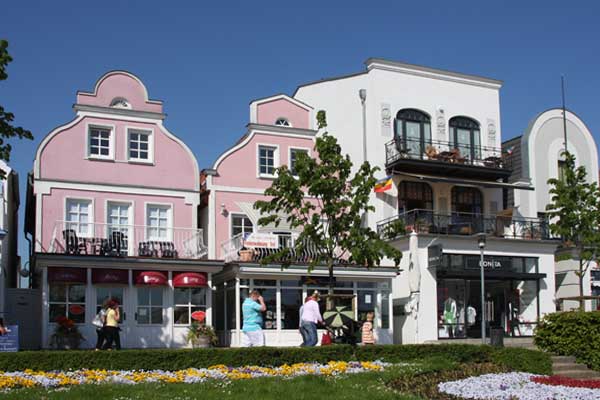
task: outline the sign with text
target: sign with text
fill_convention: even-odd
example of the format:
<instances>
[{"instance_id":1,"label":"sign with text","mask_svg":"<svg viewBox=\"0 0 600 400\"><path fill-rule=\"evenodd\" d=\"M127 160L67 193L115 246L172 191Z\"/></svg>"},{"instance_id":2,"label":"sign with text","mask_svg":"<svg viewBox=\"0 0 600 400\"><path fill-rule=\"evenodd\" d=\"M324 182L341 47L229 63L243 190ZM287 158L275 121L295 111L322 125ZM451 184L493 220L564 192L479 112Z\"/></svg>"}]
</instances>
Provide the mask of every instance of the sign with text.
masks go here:
<instances>
[{"instance_id":1,"label":"sign with text","mask_svg":"<svg viewBox=\"0 0 600 400\"><path fill-rule=\"evenodd\" d=\"M8 325L6 334L0 335L0 352L17 352L19 349L19 340L18 325Z\"/></svg>"},{"instance_id":2,"label":"sign with text","mask_svg":"<svg viewBox=\"0 0 600 400\"><path fill-rule=\"evenodd\" d=\"M279 243L278 236L273 234L265 233L251 233L244 241L243 245L247 248L264 248L275 249L279 248Z\"/></svg>"},{"instance_id":3,"label":"sign with text","mask_svg":"<svg viewBox=\"0 0 600 400\"><path fill-rule=\"evenodd\" d=\"M495 258L489 257L484 257L483 264L484 269L489 270L510 270L512 259ZM480 269L481 265L480 257L473 256L466 259L466 269Z\"/></svg>"}]
</instances>

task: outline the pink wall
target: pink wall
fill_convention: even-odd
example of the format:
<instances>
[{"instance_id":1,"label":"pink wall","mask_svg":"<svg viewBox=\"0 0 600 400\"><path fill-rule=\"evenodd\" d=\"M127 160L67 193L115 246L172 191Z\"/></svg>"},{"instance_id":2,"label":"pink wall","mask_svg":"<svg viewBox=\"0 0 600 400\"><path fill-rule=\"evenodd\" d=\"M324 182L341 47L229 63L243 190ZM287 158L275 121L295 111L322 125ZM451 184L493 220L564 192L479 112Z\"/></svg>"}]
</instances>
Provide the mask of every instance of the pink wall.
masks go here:
<instances>
[{"instance_id":1,"label":"pink wall","mask_svg":"<svg viewBox=\"0 0 600 400\"><path fill-rule=\"evenodd\" d=\"M288 119L293 128L310 129L310 112L307 110L285 99L279 99L263 103L257 105L257 124L274 125L277 119L282 117Z\"/></svg>"},{"instance_id":2,"label":"pink wall","mask_svg":"<svg viewBox=\"0 0 600 400\"><path fill-rule=\"evenodd\" d=\"M40 158L41 178L84 182L155 187L173 189L195 190L197 177L195 173L196 169L195 160L183 146L165 134L158 125L154 124L85 117L75 125L54 135L42 150ZM113 133L115 142L114 161L97 160L87 159L87 124L110 125L116 127ZM154 147L154 165L127 162L127 128L136 128L153 129Z\"/></svg>"},{"instance_id":3,"label":"pink wall","mask_svg":"<svg viewBox=\"0 0 600 400\"><path fill-rule=\"evenodd\" d=\"M258 145L261 144L275 146L279 146L279 155L280 165L288 165L289 147L306 148L310 149L310 155L314 157L314 142L312 137L303 138L279 136L260 134L255 134L250 141L240 148L227 156L217 167L218 175L213 178L213 184L218 185L253 188L258 189L265 189L271 185L272 179L258 178Z\"/></svg>"},{"instance_id":4,"label":"pink wall","mask_svg":"<svg viewBox=\"0 0 600 400\"><path fill-rule=\"evenodd\" d=\"M103 76L98 83L96 94L92 93L79 92L77 95L77 103L105 107L109 107L114 99L118 97L126 99L131 105L133 110L162 113L162 102L153 101L152 103L148 102L146 96L146 90L142 83L126 72L120 71L113 71Z\"/></svg>"},{"instance_id":5,"label":"pink wall","mask_svg":"<svg viewBox=\"0 0 600 400\"><path fill-rule=\"evenodd\" d=\"M136 195L90 191L78 190L56 189L51 189L50 195L42 195L42 245L47 249L51 241L54 227L56 222L65 220L66 198L72 198L93 199L93 218L96 223L106 223L106 202L110 201L133 202L134 221L129 222L135 225L146 225L145 203L172 204L173 216L173 228L195 228L195 222L193 218L193 205L187 205L182 197Z\"/></svg>"}]
</instances>

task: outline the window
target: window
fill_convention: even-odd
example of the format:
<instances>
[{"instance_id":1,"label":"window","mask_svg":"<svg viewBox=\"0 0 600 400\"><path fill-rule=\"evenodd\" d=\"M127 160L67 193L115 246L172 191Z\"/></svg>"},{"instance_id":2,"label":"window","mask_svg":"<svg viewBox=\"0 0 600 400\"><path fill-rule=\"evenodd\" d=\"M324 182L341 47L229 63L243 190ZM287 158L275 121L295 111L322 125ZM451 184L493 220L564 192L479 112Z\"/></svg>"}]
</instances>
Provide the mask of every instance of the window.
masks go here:
<instances>
[{"instance_id":1,"label":"window","mask_svg":"<svg viewBox=\"0 0 600 400\"><path fill-rule=\"evenodd\" d=\"M566 173L565 175L566 166L566 162L563 160L558 160L558 180L564 183L565 181Z\"/></svg>"},{"instance_id":2,"label":"window","mask_svg":"<svg viewBox=\"0 0 600 400\"><path fill-rule=\"evenodd\" d=\"M191 314L197 311L206 311L206 288L178 288L178 287L174 289L174 323L187 325L192 323Z\"/></svg>"},{"instance_id":3,"label":"window","mask_svg":"<svg viewBox=\"0 0 600 400\"><path fill-rule=\"evenodd\" d=\"M130 205L126 203L113 203L109 202L107 205L107 236L114 244L118 244L118 247L123 255L128 255L128 239L131 229L129 215L129 209Z\"/></svg>"},{"instance_id":4,"label":"window","mask_svg":"<svg viewBox=\"0 0 600 400\"><path fill-rule=\"evenodd\" d=\"M79 236L89 236L93 235L91 223L92 211L92 204L91 200L67 199L66 204L66 224L65 228L68 230L73 230Z\"/></svg>"},{"instance_id":5,"label":"window","mask_svg":"<svg viewBox=\"0 0 600 400\"><path fill-rule=\"evenodd\" d=\"M433 210L433 195L431 186L426 183L420 182L402 181L399 185L399 193L398 197L399 201L398 205L399 207L399 212L405 212L418 209L423 210Z\"/></svg>"},{"instance_id":6,"label":"window","mask_svg":"<svg viewBox=\"0 0 600 400\"><path fill-rule=\"evenodd\" d=\"M131 130L129 133L128 156L129 160L135 161L148 162L152 162L151 145L151 133L143 131Z\"/></svg>"},{"instance_id":7,"label":"window","mask_svg":"<svg viewBox=\"0 0 600 400\"><path fill-rule=\"evenodd\" d=\"M107 128L93 127L89 127L89 145L88 156L96 158L106 158L108 159L113 157L112 150L112 140L111 129Z\"/></svg>"},{"instance_id":8,"label":"window","mask_svg":"<svg viewBox=\"0 0 600 400\"><path fill-rule=\"evenodd\" d=\"M136 319L138 324L163 324L163 287L137 287L137 295L138 303Z\"/></svg>"},{"instance_id":9,"label":"window","mask_svg":"<svg viewBox=\"0 0 600 400\"><path fill-rule=\"evenodd\" d=\"M466 187L456 186L451 189L452 203L452 213L470 213L479 214L483 213L483 200L481 192L479 189L472 187Z\"/></svg>"},{"instance_id":10,"label":"window","mask_svg":"<svg viewBox=\"0 0 600 400\"><path fill-rule=\"evenodd\" d=\"M86 286L82 284L51 283L49 287L49 322L55 322L60 317L66 317L72 320L76 323L85 323L85 305L86 301L85 296Z\"/></svg>"},{"instance_id":11,"label":"window","mask_svg":"<svg viewBox=\"0 0 600 400\"><path fill-rule=\"evenodd\" d=\"M414 158L421 158L425 152L428 145L431 145L431 134L430 117L426 114L418 110L412 109L403 109L398 112L396 118L395 125L396 144L400 151L408 152L409 157Z\"/></svg>"},{"instance_id":12,"label":"window","mask_svg":"<svg viewBox=\"0 0 600 400\"><path fill-rule=\"evenodd\" d=\"M171 225L170 221L171 207L163 205L147 205L147 236L149 240L170 240L170 231Z\"/></svg>"},{"instance_id":13,"label":"window","mask_svg":"<svg viewBox=\"0 0 600 400\"><path fill-rule=\"evenodd\" d=\"M302 153L308 155L309 154L307 150L303 149L297 149L291 148L290 151L289 164L289 168L292 175L297 176L297 173L295 167L296 162L299 154Z\"/></svg>"},{"instance_id":14,"label":"window","mask_svg":"<svg viewBox=\"0 0 600 400\"><path fill-rule=\"evenodd\" d=\"M258 290L262 296L264 300L266 306L266 310L263 314L263 329L270 330L277 329L278 324L277 321L277 288L261 288L255 286L254 289Z\"/></svg>"},{"instance_id":15,"label":"window","mask_svg":"<svg viewBox=\"0 0 600 400\"><path fill-rule=\"evenodd\" d=\"M123 297L124 289L121 287L108 287L98 286L96 289L96 314L101 310L103 305L108 301L112 299L118 302L119 306L119 311L121 316L121 320L124 321L125 319L125 315L123 309L123 303L124 295Z\"/></svg>"},{"instance_id":16,"label":"window","mask_svg":"<svg viewBox=\"0 0 600 400\"><path fill-rule=\"evenodd\" d=\"M291 126L288 120L289 119L283 118L278 118L275 123L276 126L282 126L289 127Z\"/></svg>"},{"instance_id":17,"label":"window","mask_svg":"<svg viewBox=\"0 0 600 400\"><path fill-rule=\"evenodd\" d=\"M301 288L294 289L290 288L281 288L281 317L282 325L281 329L298 329L300 321L299 318L299 311L301 306L304 302L302 290Z\"/></svg>"},{"instance_id":18,"label":"window","mask_svg":"<svg viewBox=\"0 0 600 400\"><path fill-rule=\"evenodd\" d=\"M263 175L272 176L275 174L275 167L276 169L275 162L276 148L267 146L259 146L259 175Z\"/></svg>"},{"instance_id":19,"label":"window","mask_svg":"<svg viewBox=\"0 0 600 400\"><path fill-rule=\"evenodd\" d=\"M460 156L468 160L481 159L481 148L479 123L472 119L465 117L455 117L449 120L451 138L452 138L454 145L460 152Z\"/></svg>"},{"instance_id":20,"label":"window","mask_svg":"<svg viewBox=\"0 0 600 400\"><path fill-rule=\"evenodd\" d=\"M246 215L240 214L232 214L231 221L231 235L232 237L237 235L242 234L242 237L246 237L253 232L253 226L252 222Z\"/></svg>"}]
</instances>

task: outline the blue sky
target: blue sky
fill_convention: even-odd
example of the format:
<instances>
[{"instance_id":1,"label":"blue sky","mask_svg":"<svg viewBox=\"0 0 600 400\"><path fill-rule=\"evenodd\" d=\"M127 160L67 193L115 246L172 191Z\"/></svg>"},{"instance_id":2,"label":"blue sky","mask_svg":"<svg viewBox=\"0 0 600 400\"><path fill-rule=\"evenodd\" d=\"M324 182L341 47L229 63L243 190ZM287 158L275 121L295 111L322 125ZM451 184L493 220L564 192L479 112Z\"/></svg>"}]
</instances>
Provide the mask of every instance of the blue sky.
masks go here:
<instances>
[{"instance_id":1,"label":"blue sky","mask_svg":"<svg viewBox=\"0 0 600 400\"><path fill-rule=\"evenodd\" d=\"M16 114L16 122L34 132L35 142L15 142L11 164L21 175L23 202L25 175L31 168L36 146L49 131L73 118L72 106L76 90L91 90L97 79L108 70L125 69L138 75L146 84L151 98L163 100L167 115L166 126L193 149L201 168L209 167L219 154L238 139L248 121L250 100L281 92L292 94L298 84L322 78L360 71L367 57L379 57L496 78L504 81L501 97L502 137L507 139L520 134L537 113L560 104L560 75L565 74L567 83L567 106L580 116L599 140L600 119L598 95L600 91L599 2L585 1L420 1L246 1L106 1L100 2L3 0L0 28L0 38L8 39L14 62L9 65L9 79L0 84L0 104ZM26 242L20 238L21 255L26 255Z\"/></svg>"}]
</instances>

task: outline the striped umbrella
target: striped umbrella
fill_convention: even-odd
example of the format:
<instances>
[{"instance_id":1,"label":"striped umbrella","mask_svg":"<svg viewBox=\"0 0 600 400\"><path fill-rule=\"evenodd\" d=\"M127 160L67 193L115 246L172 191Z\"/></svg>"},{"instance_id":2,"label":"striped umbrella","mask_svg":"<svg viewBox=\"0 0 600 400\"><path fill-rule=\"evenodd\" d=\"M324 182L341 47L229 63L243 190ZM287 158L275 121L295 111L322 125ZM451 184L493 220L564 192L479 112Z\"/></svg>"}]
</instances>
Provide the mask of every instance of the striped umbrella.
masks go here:
<instances>
[{"instance_id":1,"label":"striped umbrella","mask_svg":"<svg viewBox=\"0 0 600 400\"><path fill-rule=\"evenodd\" d=\"M338 306L331 310L325 311L323 315L324 322L331 328L337 328L348 327L354 318L354 312L349 307L345 306Z\"/></svg>"}]
</instances>

